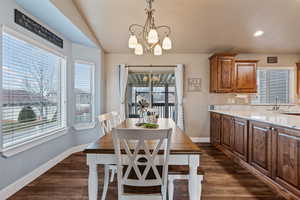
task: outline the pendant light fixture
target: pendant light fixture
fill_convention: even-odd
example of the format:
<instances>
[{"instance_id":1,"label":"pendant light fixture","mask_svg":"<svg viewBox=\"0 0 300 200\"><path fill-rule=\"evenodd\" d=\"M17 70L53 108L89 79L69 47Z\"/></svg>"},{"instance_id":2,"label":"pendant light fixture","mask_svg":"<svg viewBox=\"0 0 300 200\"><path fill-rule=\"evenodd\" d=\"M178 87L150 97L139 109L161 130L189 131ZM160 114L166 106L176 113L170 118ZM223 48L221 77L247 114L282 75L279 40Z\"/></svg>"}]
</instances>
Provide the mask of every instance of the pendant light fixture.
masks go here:
<instances>
[{"instance_id":1,"label":"pendant light fixture","mask_svg":"<svg viewBox=\"0 0 300 200\"><path fill-rule=\"evenodd\" d=\"M158 56L163 54L163 50L168 50L172 49L172 42L170 38L171 31L170 27L165 25L159 26L155 26L154 14L155 10L151 7L154 0L146 0L147 5L146 10L147 19L146 20L145 25L133 24L129 27L130 35L129 42L128 40L128 45L130 49L134 49L135 55L143 55L145 50L146 53L150 53Z\"/></svg>"}]
</instances>

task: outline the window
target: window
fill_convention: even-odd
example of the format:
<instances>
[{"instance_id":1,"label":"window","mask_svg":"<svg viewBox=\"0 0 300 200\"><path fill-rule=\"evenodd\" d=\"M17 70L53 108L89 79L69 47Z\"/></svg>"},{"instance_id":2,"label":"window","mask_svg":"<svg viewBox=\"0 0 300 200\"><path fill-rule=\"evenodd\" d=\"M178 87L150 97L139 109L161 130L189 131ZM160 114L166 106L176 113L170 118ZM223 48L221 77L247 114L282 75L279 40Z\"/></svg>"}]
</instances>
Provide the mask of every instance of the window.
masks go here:
<instances>
[{"instance_id":1,"label":"window","mask_svg":"<svg viewBox=\"0 0 300 200\"><path fill-rule=\"evenodd\" d=\"M287 69L259 69L257 72L258 89L258 93L257 98L253 99L252 103L257 104L273 104L277 102L278 103L283 104L287 104L291 103L292 91L292 84L293 70Z\"/></svg>"},{"instance_id":2,"label":"window","mask_svg":"<svg viewBox=\"0 0 300 200\"><path fill-rule=\"evenodd\" d=\"M17 146L63 129L66 125L65 120L65 104L64 75L65 59L50 51L41 48L26 41L32 41L29 39L23 40L24 36L18 38L17 34L12 34L10 32L2 32L2 96L2 129L3 149L6 149Z\"/></svg>"},{"instance_id":3,"label":"window","mask_svg":"<svg viewBox=\"0 0 300 200\"><path fill-rule=\"evenodd\" d=\"M94 107L93 109L94 103L94 83L93 85L94 79L94 64L81 61L76 61L75 64L75 94L76 104L75 123L78 124L82 124L82 123L86 124L94 122Z\"/></svg>"},{"instance_id":4,"label":"window","mask_svg":"<svg viewBox=\"0 0 300 200\"><path fill-rule=\"evenodd\" d=\"M175 120L176 114L175 115L176 109L175 80L175 75L173 71L171 72L129 72L128 80L127 95L127 101L128 105L127 112L129 117L138 117L139 115L137 104L141 99L145 99L150 105L148 105L158 113L160 117L165 118L171 118Z\"/></svg>"}]
</instances>

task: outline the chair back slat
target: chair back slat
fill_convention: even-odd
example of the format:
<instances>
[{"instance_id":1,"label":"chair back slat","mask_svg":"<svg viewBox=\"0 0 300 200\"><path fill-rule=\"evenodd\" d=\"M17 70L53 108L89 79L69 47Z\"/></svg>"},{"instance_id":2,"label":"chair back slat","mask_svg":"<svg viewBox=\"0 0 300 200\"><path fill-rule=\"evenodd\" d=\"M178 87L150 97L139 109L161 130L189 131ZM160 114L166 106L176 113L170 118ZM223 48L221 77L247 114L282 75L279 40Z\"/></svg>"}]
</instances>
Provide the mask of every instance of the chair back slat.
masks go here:
<instances>
[{"instance_id":1,"label":"chair back slat","mask_svg":"<svg viewBox=\"0 0 300 200\"><path fill-rule=\"evenodd\" d=\"M117 127L121 122L122 121L121 118L120 114L118 112L114 111L111 112L111 113L113 117L113 121L114 123L113 127Z\"/></svg>"},{"instance_id":2,"label":"chair back slat","mask_svg":"<svg viewBox=\"0 0 300 200\"><path fill-rule=\"evenodd\" d=\"M100 125L101 130L104 135L112 131L113 125L113 115L110 113L105 113L107 114L103 114L98 117L98 118Z\"/></svg>"},{"instance_id":3,"label":"chair back slat","mask_svg":"<svg viewBox=\"0 0 300 200\"><path fill-rule=\"evenodd\" d=\"M168 167L168 160L170 152L170 148L171 140L172 129L153 130L147 129L133 129L117 128L113 128L113 139L115 151L118 161L117 169L118 179L118 186L119 194L122 194L123 192L124 185L134 186L138 187L143 186L162 186L162 188L165 188L167 183ZM155 161L159 151L159 150L163 149L164 151L162 162L160 164L160 169L155 165ZM122 155L121 148L125 149L125 154ZM136 176L132 176L133 173Z\"/></svg>"}]
</instances>

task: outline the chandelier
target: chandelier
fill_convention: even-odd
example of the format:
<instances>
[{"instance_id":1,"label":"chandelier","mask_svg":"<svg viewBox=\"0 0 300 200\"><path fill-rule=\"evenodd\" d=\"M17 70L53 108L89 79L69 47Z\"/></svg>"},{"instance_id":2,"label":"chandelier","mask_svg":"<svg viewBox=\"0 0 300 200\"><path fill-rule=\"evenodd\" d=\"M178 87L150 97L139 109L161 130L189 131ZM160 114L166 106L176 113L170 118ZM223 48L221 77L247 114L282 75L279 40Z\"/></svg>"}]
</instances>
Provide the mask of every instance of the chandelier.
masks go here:
<instances>
[{"instance_id":1,"label":"chandelier","mask_svg":"<svg viewBox=\"0 0 300 200\"><path fill-rule=\"evenodd\" d=\"M154 0L146 0L147 6L145 10L146 12L147 18L144 26L138 24L134 24L130 25L129 29L130 33L130 36L128 44L129 48L134 50L135 55L143 55L144 52L153 54L157 56L162 55L163 50L170 50L172 47L172 42L170 38L171 30L169 26L164 25L160 26L155 26L154 15L155 10L151 7Z\"/></svg>"}]
</instances>

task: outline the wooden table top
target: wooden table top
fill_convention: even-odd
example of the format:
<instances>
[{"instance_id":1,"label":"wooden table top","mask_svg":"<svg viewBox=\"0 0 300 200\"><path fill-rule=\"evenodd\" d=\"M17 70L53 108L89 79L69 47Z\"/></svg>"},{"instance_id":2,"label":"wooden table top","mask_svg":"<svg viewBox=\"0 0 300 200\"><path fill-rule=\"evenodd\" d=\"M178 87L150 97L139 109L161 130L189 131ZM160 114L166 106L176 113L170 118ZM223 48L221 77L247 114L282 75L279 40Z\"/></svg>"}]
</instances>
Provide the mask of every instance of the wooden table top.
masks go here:
<instances>
[{"instance_id":1,"label":"wooden table top","mask_svg":"<svg viewBox=\"0 0 300 200\"><path fill-rule=\"evenodd\" d=\"M173 129L171 145L171 151L170 149L171 154L201 154L201 149L191 141L190 137L187 136L182 130L178 128L172 119L159 119L158 122L159 126L158 129L167 129L171 128ZM91 154L114 154L114 148L113 144L112 133L107 134L88 146L84 151L84 153ZM142 129L144 129L135 125L138 121L138 119L127 119L121 123L118 127L119 128ZM149 148L151 148L151 144L149 142L148 145L150 144ZM158 153L163 153L163 150L160 152Z\"/></svg>"}]
</instances>

